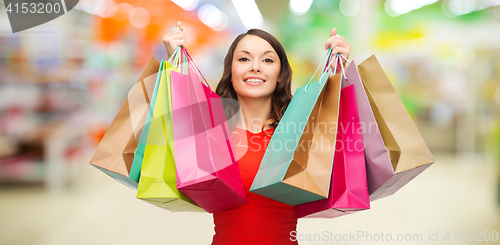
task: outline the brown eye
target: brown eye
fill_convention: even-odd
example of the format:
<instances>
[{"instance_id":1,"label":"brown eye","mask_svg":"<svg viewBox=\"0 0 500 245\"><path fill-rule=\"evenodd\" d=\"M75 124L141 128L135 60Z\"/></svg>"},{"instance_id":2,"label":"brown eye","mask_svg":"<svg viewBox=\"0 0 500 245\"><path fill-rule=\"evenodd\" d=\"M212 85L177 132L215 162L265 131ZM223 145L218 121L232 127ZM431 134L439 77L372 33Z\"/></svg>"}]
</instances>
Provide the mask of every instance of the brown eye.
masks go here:
<instances>
[{"instance_id":1,"label":"brown eye","mask_svg":"<svg viewBox=\"0 0 500 245\"><path fill-rule=\"evenodd\" d=\"M249 60L245 57L241 57L243 58L239 58L238 61L247 61Z\"/></svg>"},{"instance_id":2,"label":"brown eye","mask_svg":"<svg viewBox=\"0 0 500 245\"><path fill-rule=\"evenodd\" d=\"M275 62L271 59L267 58L263 61L266 62L270 63Z\"/></svg>"}]
</instances>

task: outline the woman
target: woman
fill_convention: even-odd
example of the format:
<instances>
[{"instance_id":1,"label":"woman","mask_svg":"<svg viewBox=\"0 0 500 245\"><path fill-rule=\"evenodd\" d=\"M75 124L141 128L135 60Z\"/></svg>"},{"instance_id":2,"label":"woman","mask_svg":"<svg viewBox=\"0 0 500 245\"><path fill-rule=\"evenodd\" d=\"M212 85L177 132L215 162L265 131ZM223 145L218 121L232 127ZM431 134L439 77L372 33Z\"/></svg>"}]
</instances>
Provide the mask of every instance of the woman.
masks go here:
<instances>
[{"instance_id":1,"label":"woman","mask_svg":"<svg viewBox=\"0 0 500 245\"><path fill-rule=\"evenodd\" d=\"M215 227L215 233L212 244L298 244L291 240L291 232L296 230L297 221L293 207L250 192L249 189L256 174L268 143L274 130L279 122L292 98L291 89L291 83L292 71L287 59L284 49L277 39L267 32L256 29L252 29L240 35L232 43L225 58L223 74L215 92L222 98L231 98L237 100L241 108L242 119L236 123L235 134L240 135L246 135L248 144L241 146L241 140L233 136L236 154L243 153L238 161L243 183L248 200L248 204L213 214ZM338 35L336 29L332 28L330 37L325 44L325 49L332 47L333 54L340 53L348 58L350 51L350 45L345 39ZM186 45L186 37L183 31L174 27L163 39L169 57L177 47ZM177 27L182 25L178 22Z\"/></svg>"}]
</instances>

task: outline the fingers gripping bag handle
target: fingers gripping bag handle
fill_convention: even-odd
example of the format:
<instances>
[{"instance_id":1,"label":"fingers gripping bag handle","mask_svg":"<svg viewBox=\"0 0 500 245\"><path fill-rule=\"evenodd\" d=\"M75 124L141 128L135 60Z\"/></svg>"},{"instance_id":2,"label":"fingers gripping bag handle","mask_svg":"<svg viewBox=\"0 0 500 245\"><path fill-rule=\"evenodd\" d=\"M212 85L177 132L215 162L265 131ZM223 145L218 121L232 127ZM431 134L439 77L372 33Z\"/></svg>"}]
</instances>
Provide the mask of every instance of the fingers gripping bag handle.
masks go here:
<instances>
[{"instance_id":1,"label":"fingers gripping bag handle","mask_svg":"<svg viewBox=\"0 0 500 245\"><path fill-rule=\"evenodd\" d=\"M325 60L326 58L326 62L319 80L320 80L321 83L323 77L331 74L335 75L337 71L337 66L340 62L340 64L342 70L342 74L344 74L344 71L343 62L341 62L341 58L345 60L349 63L351 62L341 54L340 53L334 54L332 52L331 46L327 51L327 52L325 56L320 64L312 76L310 80L306 86L306 91L321 66ZM335 66L333 70L332 70L331 66L332 62L335 62ZM344 77L345 79L345 74Z\"/></svg>"}]
</instances>

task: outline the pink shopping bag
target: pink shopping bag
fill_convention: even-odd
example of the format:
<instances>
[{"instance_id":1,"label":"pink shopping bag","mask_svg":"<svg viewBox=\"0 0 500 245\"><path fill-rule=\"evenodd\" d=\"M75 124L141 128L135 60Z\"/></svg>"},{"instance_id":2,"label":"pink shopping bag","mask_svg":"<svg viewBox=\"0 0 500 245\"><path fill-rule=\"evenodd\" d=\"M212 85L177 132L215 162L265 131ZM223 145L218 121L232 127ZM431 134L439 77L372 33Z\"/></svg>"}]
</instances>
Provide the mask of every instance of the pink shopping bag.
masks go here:
<instances>
[{"instance_id":1,"label":"pink shopping bag","mask_svg":"<svg viewBox=\"0 0 500 245\"><path fill-rule=\"evenodd\" d=\"M367 176L368 188L370 195L370 200L373 201L383 196L381 194L384 190L379 188L391 178L395 175L394 170L375 118L360 77L355 63L352 61L345 71L346 78L342 84L343 88L354 84L357 105L365 153Z\"/></svg>"},{"instance_id":2,"label":"pink shopping bag","mask_svg":"<svg viewBox=\"0 0 500 245\"><path fill-rule=\"evenodd\" d=\"M296 207L296 218L306 217L311 218L332 218L356 211L364 210L370 208L367 184L365 160L357 106L354 85L350 85L341 90L341 95L339 115L339 125L337 128L337 136L335 153L334 157L331 184L328 198L316 201L298 205Z\"/></svg>"},{"instance_id":3,"label":"pink shopping bag","mask_svg":"<svg viewBox=\"0 0 500 245\"><path fill-rule=\"evenodd\" d=\"M189 75L173 72L171 78L172 114L174 149L174 156L176 164L177 182L177 189L206 211L211 213L221 211L247 203L237 161L234 156L234 152L231 144L229 131L220 99L200 77L199 71L192 60L189 60ZM183 54L190 58L184 50Z\"/></svg>"}]
</instances>

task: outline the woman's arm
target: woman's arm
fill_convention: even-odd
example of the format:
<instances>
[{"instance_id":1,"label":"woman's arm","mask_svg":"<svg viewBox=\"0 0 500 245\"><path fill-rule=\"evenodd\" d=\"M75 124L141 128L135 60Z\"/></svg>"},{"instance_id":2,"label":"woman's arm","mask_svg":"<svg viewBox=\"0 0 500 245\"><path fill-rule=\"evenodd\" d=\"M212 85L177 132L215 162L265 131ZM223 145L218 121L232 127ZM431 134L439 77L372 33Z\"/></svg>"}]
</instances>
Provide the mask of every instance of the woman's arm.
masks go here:
<instances>
[{"instance_id":1,"label":"woman's arm","mask_svg":"<svg viewBox=\"0 0 500 245\"><path fill-rule=\"evenodd\" d=\"M163 42L167 51L167 54L168 58L166 59L170 59L170 56L174 53L175 49L179 46L186 48L186 36L184 32L181 29L177 28L172 28L172 30L167 33L163 38ZM182 25L181 21L178 21L176 27L181 27Z\"/></svg>"}]
</instances>

